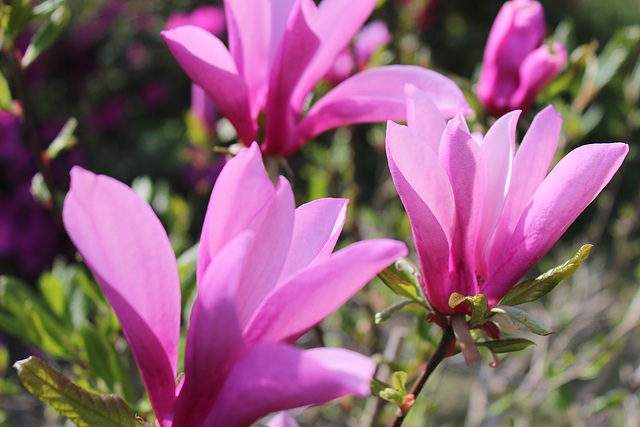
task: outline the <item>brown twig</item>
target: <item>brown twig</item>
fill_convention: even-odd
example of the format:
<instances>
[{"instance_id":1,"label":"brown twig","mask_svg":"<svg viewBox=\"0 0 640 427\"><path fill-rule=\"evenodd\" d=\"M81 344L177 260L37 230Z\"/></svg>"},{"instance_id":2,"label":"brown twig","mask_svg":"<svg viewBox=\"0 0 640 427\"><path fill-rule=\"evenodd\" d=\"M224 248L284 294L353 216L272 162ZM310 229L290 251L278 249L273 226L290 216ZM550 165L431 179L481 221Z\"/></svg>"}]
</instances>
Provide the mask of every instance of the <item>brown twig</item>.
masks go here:
<instances>
[{"instance_id":1,"label":"brown twig","mask_svg":"<svg viewBox=\"0 0 640 427\"><path fill-rule=\"evenodd\" d=\"M34 159L37 169L41 174L44 182L51 196L49 208L57 225L62 227L62 216L60 207L55 197L55 188L48 164L43 157L42 147L36 134L34 122L27 98L26 85L23 71L16 56L15 52L9 51L5 51L11 71L14 77L16 95L22 109L21 116L23 122L25 134L25 141Z\"/></svg>"},{"instance_id":2,"label":"brown twig","mask_svg":"<svg viewBox=\"0 0 640 427\"><path fill-rule=\"evenodd\" d=\"M445 331L435 351L428 361L424 371L416 381L409 393L411 394L416 398L422 390L428 379L437 367L445 358L448 347L455 338L455 337L451 324ZM410 408L406 410L398 409L396 415L391 424L391 427L397 427L401 426Z\"/></svg>"}]
</instances>

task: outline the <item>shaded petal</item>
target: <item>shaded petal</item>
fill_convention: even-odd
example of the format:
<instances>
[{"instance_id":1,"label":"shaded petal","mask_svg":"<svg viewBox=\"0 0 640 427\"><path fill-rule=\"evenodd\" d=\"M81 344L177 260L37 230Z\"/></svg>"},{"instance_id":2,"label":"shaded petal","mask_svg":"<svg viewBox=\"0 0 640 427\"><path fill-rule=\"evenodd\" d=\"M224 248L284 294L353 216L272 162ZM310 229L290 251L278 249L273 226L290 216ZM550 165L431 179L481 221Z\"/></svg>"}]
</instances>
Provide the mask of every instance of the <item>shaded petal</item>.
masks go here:
<instances>
[{"instance_id":1,"label":"shaded petal","mask_svg":"<svg viewBox=\"0 0 640 427\"><path fill-rule=\"evenodd\" d=\"M327 260L315 264L308 269L290 278L287 282L280 285L266 297L245 328L244 335L248 343L287 341L293 342L350 298L379 272L399 258L408 253L405 243L384 239L356 242L346 248L337 252Z\"/></svg>"},{"instance_id":2,"label":"shaded petal","mask_svg":"<svg viewBox=\"0 0 640 427\"><path fill-rule=\"evenodd\" d=\"M455 290L466 295L475 295L478 291L475 267L475 250L484 208L484 199L487 183L487 169L483 151L470 135L463 124L464 120L461 116L457 116L448 123L440 148L440 160L450 180L454 195L456 210L456 222L455 231L452 241L449 268L453 275L452 279Z\"/></svg>"},{"instance_id":3,"label":"shaded petal","mask_svg":"<svg viewBox=\"0 0 640 427\"><path fill-rule=\"evenodd\" d=\"M240 139L248 146L256 137L257 128L249 109L249 102L247 86L243 78L239 75L235 64L228 51L222 42L204 29L193 26L183 26L161 33L177 61L192 81L201 87L211 98L219 110L234 126Z\"/></svg>"},{"instance_id":4,"label":"shaded petal","mask_svg":"<svg viewBox=\"0 0 640 427\"><path fill-rule=\"evenodd\" d=\"M431 70L416 66L402 65L390 65L367 70L348 78L328 93L313 106L298 126L295 141L297 148L311 138L329 129L349 124L386 121L384 120L404 121L407 117L405 93L405 85L410 83L426 93L437 106L445 117L451 117L459 112L468 113L470 109L462 92L453 81Z\"/></svg>"},{"instance_id":5,"label":"shaded petal","mask_svg":"<svg viewBox=\"0 0 640 427\"><path fill-rule=\"evenodd\" d=\"M334 59L341 53L362 26L375 7L377 0L323 0L318 7L316 12L307 14L309 25L321 42L319 49L303 75L292 97L292 105L300 111L304 100L321 78L325 76L334 63Z\"/></svg>"},{"instance_id":6,"label":"shaded petal","mask_svg":"<svg viewBox=\"0 0 640 427\"><path fill-rule=\"evenodd\" d=\"M236 295L242 272L246 263L246 256L254 236L251 231L245 231L221 250L212 262L205 274L192 310L185 353L185 377L177 401L174 423L178 425L191 426L201 425L210 411L222 389L223 384L227 375L244 350L245 345L236 309Z\"/></svg>"},{"instance_id":7,"label":"shaded petal","mask_svg":"<svg viewBox=\"0 0 640 427\"><path fill-rule=\"evenodd\" d=\"M94 174L75 165L71 172L71 188L64 202L63 217L66 230L96 278L118 317L125 335L140 369L156 415L161 422L170 425L175 399L175 381L180 323L180 287L176 260L165 230L150 206L145 202L129 187L109 177Z\"/></svg>"},{"instance_id":8,"label":"shaded petal","mask_svg":"<svg viewBox=\"0 0 640 427\"><path fill-rule=\"evenodd\" d=\"M255 233L255 239L248 256L251 262L245 267L237 297L238 310L241 324L245 325L265 296L275 287L288 253L294 225L295 200L289 183L285 178L281 177L275 194L267 204L255 217L248 228Z\"/></svg>"},{"instance_id":9,"label":"shaded petal","mask_svg":"<svg viewBox=\"0 0 640 427\"><path fill-rule=\"evenodd\" d=\"M494 233L487 246L488 255L484 254L489 265L489 271L492 271L506 247L527 203L547 174L557 147L562 125L562 116L551 106L549 106L536 115L517 152L515 158L508 192L500 218Z\"/></svg>"},{"instance_id":10,"label":"shaded petal","mask_svg":"<svg viewBox=\"0 0 640 427\"><path fill-rule=\"evenodd\" d=\"M274 187L265 171L259 147L255 142L250 148L242 150L233 159L229 160L216 180L207 209L201 236L197 271L199 284L212 258L221 248L232 240L241 232L246 229L254 218L272 198L275 193Z\"/></svg>"},{"instance_id":11,"label":"shaded petal","mask_svg":"<svg viewBox=\"0 0 640 427\"><path fill-rule=\"evenodd\" d=\"M270 78L266 112L266 137L262 148L263 152L277 154L284 150L292 137L293 130L300 115L300 105L295 106L291 105L290 100L293 91L300 78L320 44L319 39L308 26L302 10L300 0L295 4L279 49L276 54Z\"/></svg>"},{"instance_id":12,"label":"shaded petal","mask_svg":"<svg viewBox=\"0 0 640 427\"><path fill-rule=\"evenodd\" d=\"M417 134L436 155L438 154L440 142L446 126L446 121L439 109L426 93L411 84L406 86L405 90L405 94L407 105L407 126Z\"/></svg>"},{"instance_id":13,"label":"shaded petal","mask_svg":"<svg viewBox=\"0 0 640 427\"><path fill-rule=\"evenodd\" d=\"M303 351L287 344L275 343L265 343L252 348L235 365L224 386L224 391L220 396L204 425L215 427L235 427L248 426L260 418L272 412L304 406L321 404L348 394L354 394L360 397L368 396L370 392L370 382L375 370L375 363L369 358L354 352L337 348L321 348Z\"/></svg>"},{"instance_id":14,"label":"shaded petal","mask_svg":"<svg viewBox=\"0 0 640 427\"><path fill-rule=\"evenodd\" d=\"M513 111L499 118L491 127L483 139L480 145L486 161L487 171L487 189L485 195L481 226L477 240L476 253L476 270L483 279L489 276L488 263L484 261L488 254L486 249L491 235L492 235L501 214L509 186L515 149L516 126L521 111Z\"/></svg>"},{"instance_id":15,"label":"shaded petal","mask_svg":"<svg viewBox=\"0 0 640 427\"><path fill-rule=\"evenodd\" d=\"M325 198L312 201L300 206L295 210L294 225L291 242L284 266L277 282L282 282L291 275L317 262L327 259L332 253L344 224L346 217L348 199L337 199Z\"/></svg>"},{"instance_id":16,"label":"shaded petal","mask_svg":"<svg viewBox=\"0 0 640 427\"><path fill-rule=\"evenodd\" d=\"M448 305L449 296L453 291L449 277L448 265L450 246L455 228L455 208L452 189L448 177L435 153L407 127L389 121L387 127L386 146L388 162L393 180L410 220L414 239L420 260L429 301L441 313L453 312Z\"/></svg>"},{"instance_id":17,"label":"shaded petal","mask_svg":"<svg viewBox=\"0 0 640 427\"><path fill-rule=\"evenodd\" d=\"M621 143L607 143L585 145L574 150L562 159L540 185L526 207L514 231L508 247L490 277L484 285L483 292L489 300L489 304L496 304L517 281L538 262L577 217L593 200L610 180L621 164L628 151L628 145Z\"/></svg>"}]
</instances>

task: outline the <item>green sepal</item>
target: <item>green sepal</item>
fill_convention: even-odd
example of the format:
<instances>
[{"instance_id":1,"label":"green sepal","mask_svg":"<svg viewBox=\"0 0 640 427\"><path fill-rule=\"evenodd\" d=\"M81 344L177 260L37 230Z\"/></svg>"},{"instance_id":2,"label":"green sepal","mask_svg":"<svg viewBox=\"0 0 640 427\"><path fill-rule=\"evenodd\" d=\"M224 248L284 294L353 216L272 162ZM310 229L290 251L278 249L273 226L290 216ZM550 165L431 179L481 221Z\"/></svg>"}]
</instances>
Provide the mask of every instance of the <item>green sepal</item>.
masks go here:
<instances>
[{"instance_id":1,"label":"green sepal","mask_svg":"<svg viewBox=\"0 0 640 427\"><path fill-rule=\"evenodd\" d=\"M489 308L488 299L482 294L478 294L474 296L466 296L460 293L456 292L451 294L449 301L449 307L454 308L463 303L464 303L471 307L472 313L469 325L472 327L476 325L482 325L484 322L486 314Z\"/></svg>"},{"instance_id":2,"label":"green sepal","mask_svg":"<svg viewBox=\"0 0 640 427\"><path fill-rule=\"evenodd\" d=\"M106 426L139 427L143 425L150 426L138 419L121 398L113 394L103 395L89 392L74 384L59 372L38 358L32 356L14 364L19 378L27 390L46 403L50 405L61 414L79 426Z\"/></svg>"},{"instance_id":3,"label":"green sepal","mask_svg":"<svg viewBox=\"0 0 640 427\"><path fill-rule=\"evenodd\" d=\"M588 258L592 245L587 244L582 246L574 256L563 264L552 269L534 279L528 280L520 283L513 287L505 296L499 304L504 305L513 306L528 302L536 301L551 291L563 280L569 277L577 270L581 263Z\"/></svg>"},{"instance_id":4,"label":"green sepal","mask_svg":"<svg viewBox=\"0 0 640 427\"><path fill-rule=\"evenodd\" d=\"M499 314L503 314L515 320L523 325L531 332L537 335L544 336L550 335L555 332L546 327L542 322L526 311L516 308L508 306L497 306L491 309L491 313Z\"/></svg>"},{"instance_id":5,"label":"green sepal","mask_svg":"<svg viewBox=\"0 0 640 427\"><path fill-rule=\"evenodd\" d=\"M67 121L59 133L46 150L46 154L49 159L57 158L58 154L71 148L76 144L77 140L74 133L78 123L77 119L70 117Z\"/></svg>"},{"instance_id":6,"label":"green sepal","mask_svg":"<svg viewBox=\"0 0 640 427\"><path fill-rule=\"evenodd\" d=\"M496 353L505 353L519 351L525 349L531 345L535 345L535 343L529 340L522 338L510 338L506 339L501 339L489 341L480 342L476 342L477 347L484 347L488 348L491 352Z\"/></svg>"},{"instance_id":7,"label":"green sepal","mask_svg":"<svg viewBox=\"0 0 640 427\"><path fill-rule=\"evenodd\" d=\"M379 273L378 276L383 282L387 286L395 293L400 296L407 298L429 309L428 305L422 295L421 286L421 282L419 274L413 265L406 260L402 259Z\"/></svg>"}]
</instances>

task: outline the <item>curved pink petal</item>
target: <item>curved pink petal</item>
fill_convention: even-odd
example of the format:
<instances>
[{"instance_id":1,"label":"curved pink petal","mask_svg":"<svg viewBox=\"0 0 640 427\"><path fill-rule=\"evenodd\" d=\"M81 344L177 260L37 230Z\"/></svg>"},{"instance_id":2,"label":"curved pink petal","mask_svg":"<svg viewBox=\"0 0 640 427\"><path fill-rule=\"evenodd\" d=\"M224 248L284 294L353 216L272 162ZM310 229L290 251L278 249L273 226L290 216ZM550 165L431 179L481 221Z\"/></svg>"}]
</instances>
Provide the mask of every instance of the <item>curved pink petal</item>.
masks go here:
<instances>
[{"instance_id":1,"label":"curved pink petal","mask_svg":"<svg viewBox=\"0 0 640 427\"><path fill-rule=\"evenodd\" d=\"M237 427L248 426L263 416L277 411L310 405L318 405L348 394L354 394L360 397L368 396L370 392L370 383L375 370L375 363L369 358L354 352L337 348L321 348L303 351L287 344L275 343L265 343L252 348L235 365L224 386L224 392L220 396L204 425L215 427Z\"/></svg>"},{"instance_id":2,"label":"curved pink petal","mask_svg":"<svg viewBox=\"0 0 640 427\"><path fill-rule=\"evenodd\" d=\"M245 231L221 250L212 262L205 274L192 309L185 353L185 377L177 401L174 421L175 425L194 426L201 425L211 409L222 390L222 386L227 375L244 350L245 346L236 308L236 294L242 272L247 261L247 252L254 237L252 231Z\"/></svg>"},{"instance_id":3,"label":"curved pink petal","mask_svg":"<svg viewBox=\"0 0 640 427\"><path fill-rule=\"evenodd\" d=\"M161 32L163 37L177 61L187 74L191 80L205 90L220 111L234 126L240 139L247 145L256 139L257 126L251 115L246 81L239 75L235 64L228 51L222 42L204 29L193 26L184 26L175 29Z\"/></svg>"},{"instance_id":4,"label":"curved pink petal","mask_svg":"<svg viewBox=\"0 0 640 427\"><path fill-rule=\"evenodd\" d=\"M299 427L299 425L292 416L285 412L280 412L269 421L265 427Z\"/></svg>"},{"instance_id":5,"label":"curved pink petal","mask_svg":"<svg viewBox=\"0 0 640 427\"><path fill-rule=\"evenodd\" d=\"M491 276L484 285L482 291L489 300L490 305L496 304L517 281L532 267L538 262L577 217L593 200L610 180L622 163L628 151L628 145L621 143L607 143L585 145L574 150L561 160L538 188L526 207L513 233L508 247L502 256Z\"/></svg>"},{"instance_id":6,"label":"curved pink petal","mask_svg":"<svg viewBox=\"0 0 640 427\"><path fill-rule=\"evenodd\" d=\"M407 127L389 121L387 126L386 147L387 155L390 171L396 188L409 217L422 269L427 295L434 308L442 313L452 312L448 305L449 295L456 290L451 288L448 266L451 240L455 229L455 208L451 184L435 153Z\"/></svg>"},{"instance_id":7,"label":"curved pink petal","mask_svg":"<svg viewBox=\"0 0 640 427\"><path fill-rule=\"evenodd\" d=\"M275 193L274 187L265 171L259 147L255 142L250 148L242 150L233 159L229 160L216 180L207 209L201 236L198 263L198 279L201 279L211 260L220 249L232 240L241 232L247 228L256 215L272 198Z\"/></svg>"},{"instance_id":8,"label":"curved pink petal","mask_svg":"<svg viewBox=\"0 0 640 427\"><path fill-rule=\"evenodd\" d=\"M127 186L109 177L94 174L75 165L71 173L71 188L64 202L63 217L66 230L96 278L117 315L139 367L157 417L165 425L170 425L175 401L175 377L177 369L178 345L180 325L180 287L176 260L165 230L150 206Z\"/></svg>"},{"instance_id":9,"label":"curved pink petal","mask_svg":"<svg viewBox=\"0 0 640 427\"><path fill-rule=\"evenodd\" d=\"M562 116L551 106L549 106L536 115L515 156L509 188L502 212L494 233L487 245L488 254L485 254L485 260L489 265L489 271L492 271L508 244L514 229L521 216L526 205L547 174L557 147L562 125Z\"/></svg>"},{"instance_id":10,"label":"curved pink petal","mask_svg":"<svg viewBox=\"0 0 640 427\"><path fill-rule=\"evenodd\" d=\"M407 103L407 126L416 133L433 152L438 156L440 143L446 126L446 121L439 109L426 93L422 91L410 83L405 88L405 95Z\"/></svg>"},{"instance_id":11,"label":"curved pink petal","mask_svg":"<svg viewBox=\"0 0 640 427\"><path fill-rule=\"evenodd\" d=\"M300 2L296 2L283 37L273 63L272 72L270 77L266 111L266 137L262 147L263 153L278 153L284 150L293 134L293 130L300 115L300 106L291 105L291 96L294 89L320 44L318 38L308 26L303 13Z\"/></svg>"},{"instance_id":12,"label":"curved pink petal","mask_svg":"<svg viewBox=\"0 0 640 427\"><path fill-rule=\"evenodd\" d=\"M342 82L311 107L309 111L297 128L294 147L287 154L293 151L309 139L329 129L356 123L379 122L388 120L403 121L407 119L407 112L405 96L405 84L412 84L426 93L437 106L445 117L451 117L459 112L468 113L470 109L462 92L453 81L431 70L416 66L404 65L391 65L370 69L357 74Z\"/></svg>"},{"instance_id":13,"label":"curved pink petal","mask_svg":"<svg viewBox=\"0 0 640 427\"><path fill-rule=\"evenodd\" d=\"M487 171L487 188L485 196L482 220L477 240L476 255L476 270L482 279L489 276L488 264L485 259L488 255L486 246L494 230L502 212L505 199L509 186L515 150L516 127L520 111L516 110L501 117L493 124L483 139L480 145L486 161Z\"/></svg>"},{"instance_id":14,"label":"curved pink petal","mask_svg":"<svg viewBox=\"0 0 640 427\"><path fill-rule=\"evenodd\" d=\"M324 262L316 263L306 270L290 278L287 282L280 285L264 299L245 328L244 336L248 343L294 341L349 299L379 272L399 258L408 253L405 243L391 240L381 239L357 242L338 252Z\"/></svg>"},{"instance_id":15,"label":"curved pink petal","mask_svg":"<svg viewBox=\"0 0 640 427\"><path fill-rule=\"evenodd\" d=\"M309 25L320 41L321 45L301 78L292 96L292 106L300 111L304 100L321 78L326 75L332 66L335 58L341 53L362 26L375 7L377 0L322 0L313 16L309 16Z\"/></svg>"},{"instance_id":16,"label":"curved pink petal","mask_svg":"<svg viewBox=\"0 0 640 427\"><path fill-rule=\"evenodd\" d=\"M291 242L285 263L282 269L278 282L284 281L291 275L317 262L327 259L332 253L344 224L346 217L348 199L337 199L325 198L312 201L300 206L295 210L294 225Z\"/></svg>"},{"instance_id":17,"label":"curved pink petal","mask_svg":"<svg viewBox=\"0 0 640 427\"><path fill-rule=\"evenodd\" d=\"M478 291L475 264L475 250L483 213L485 195L487 184L487 167L482 150L468 132L463 124L464 120L460 115L449 122L444 134L440 149L440 160L449 178L453 191L456 209L456 222L455 231L452 241L449 268L452 273L452 280L457 291L465 295L475 295Z\"/></svg>"},{"instance_id":18,"label":"curved pink petal","mask_svg":"<svg viewBox=\"0 0 640 427\"><path fill-rule=\"evenodd\" d=\"M255 233L255 239L247 257L252 261L245 266L237 297L239 317L242 325L246 324L263 299L274 287L284 265L289 248L294 225L295 200L289 182L284 178L280 176L280 182L273 197L255 217L247 228Z\"/></svg>"}]
</instances>

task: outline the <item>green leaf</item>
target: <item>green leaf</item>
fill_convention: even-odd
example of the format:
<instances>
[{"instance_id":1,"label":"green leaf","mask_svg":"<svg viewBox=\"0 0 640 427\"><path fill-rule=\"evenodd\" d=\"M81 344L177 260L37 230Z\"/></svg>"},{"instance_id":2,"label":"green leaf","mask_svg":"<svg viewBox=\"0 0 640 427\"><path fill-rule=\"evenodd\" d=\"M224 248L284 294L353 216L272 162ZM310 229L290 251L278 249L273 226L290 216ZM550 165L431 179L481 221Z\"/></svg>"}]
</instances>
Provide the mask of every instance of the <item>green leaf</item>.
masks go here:
<instances>
[{"instance_id":1,"label":"green leaf","mask_svg":"<svg viewBox=\"0 0 640 427\"><path fill-rule=\"evenodd\" d=\"M374 377L372 380L370 388L371 388L371 394L375 396L377 396L384 390L392 387L388 384Z\"/></svg>"},{"instance_id":2,"label":"green leaf","mask_svg":"<svg viewBox=\"0 0 640 427\"><path fill-rule=\"evenodd\" d=\"M407 298L425 307L428 307L426 301L422 296L420 291L421 283L419 279L419 275L413 266L407 260L399 260L396 264L389 267L378 274L378 276L383 282L387 286L395 293L400 296Z\"/></svg>"},{"instance_id":3,"label":"green leaf","mask_svg":"<svg viewBox=\"0 0 640 427\"><path fill-rule=\"evenodd\" d=\"M592 245L583 245L576 254L576 255L563 264L554 268L534 279L525 281L518 284L511 289L502 300L499 305L504 305L513 306L528 302L536 301L551 291L563 280L569 277L577 270L581 263L588 258Z\"/></svg>"},{"instance_id":4,"label":"green leaf","mask_svg":"<svg viewBox=\"0 0 640 427\"><path fill-rule=\"evenodd\" d=\"M536 343L529 340L522 338L511 338L507 339L502 339L489 341L479 342L475 343L479 347L484 347L488 348L491 352L496 353L503 353L519 351L524 349Z\"/></svg>"},{"instance_id":5,"label":"green leaf","mask_svg":"<svg viewBox=\"0 0 640 427\"><path fill-rule=\"evenodd\" d=\"M0 109L7 112L12 112L12 96L10 90L9 85L6 79L2 73L0 73Z\"/></svg>"},{"instance_id":6,"label":"green leaf","mask_svg":"<svg viewBox=\"0 0 640 427\"><path fill-rule=\"evenodd\" d=\"M415 302L407 298L403 298L402 300L395 303L381 311L375 314L374 320L377 325L387 320L396 312L401 310L408 305Z\"/></svg>"},{"instance_id":7,"label":"green leaf","mask_svg":"<svg viewBox=\"0 0 640 427\"><path fill-rule=\"evenodd\" d=\"M45 50L52 45L62 32L68 23L71 15L69 10L66 6L62 5L54 10L39 27L26 50L22 60L22 67L26 68Z\"/></svg>"},{"instance_id":8,"label":"green leaf","mask_svg":"<svg viewBox=\"0 0 640 427\"><path fill-rule=\"evenodd\" d=\"M457 292L451 294L449 301L450 308L454 308L463 303L464 303L470 306L472 310L472 315L469 323L471 326L480 325L484 323L485 316L489 308L488 301L486 297L482 294L478 294L474 296L466 296Z\"/></svg>"},{"instance_id":9,"label":"green leaf","mask_svg":"<svg viewBox=\"0 0 640 427\"><path fill-rule=\"evenodd\" d=\"M402 371L398 371L393 374L392 379L392 385L394 388L402 393L406 394L405 383L406 385L407 378L408 376L406 372Z\"/></svg>"},{"instance_id":10,"label":"green leaf","mask_svg":"<svg viewBox=\"0 0 640 427\"><path fill-rule=\"evenodd\" d=\"M527 327L528 330L533 333L541 336L545 336L553 333L554 332L546 327L542 322L526 311L516 308L508 306L497 306L491 309L491 313L503 314L517 321Z\"/></svg>"},{"instance_id":11,"label":"green leaf","mask_svg":"<svg viewBox=\"0 0 640 427\"><path fill-rule=\"evenodd\" d=\"M32 17L32 8L30 0L12 0L11 5L11 10L9 16L6 33L12 39L19 35L27 26Z\"/></svg>"},{"instance_id":12,"label":"green leaf","mask_svg":"<svg viewBox=\"0 0 640 427\"><path fill-rule=\"evenodd\" d=\"M78 426L106 426L139 427L141 424L131 410L120 397L113 395L101 395L89 392L74 384L60 373L38 358L32 356L14 364L19 378L27 390L68 418Z\"/></svg>"}]
</instances>

